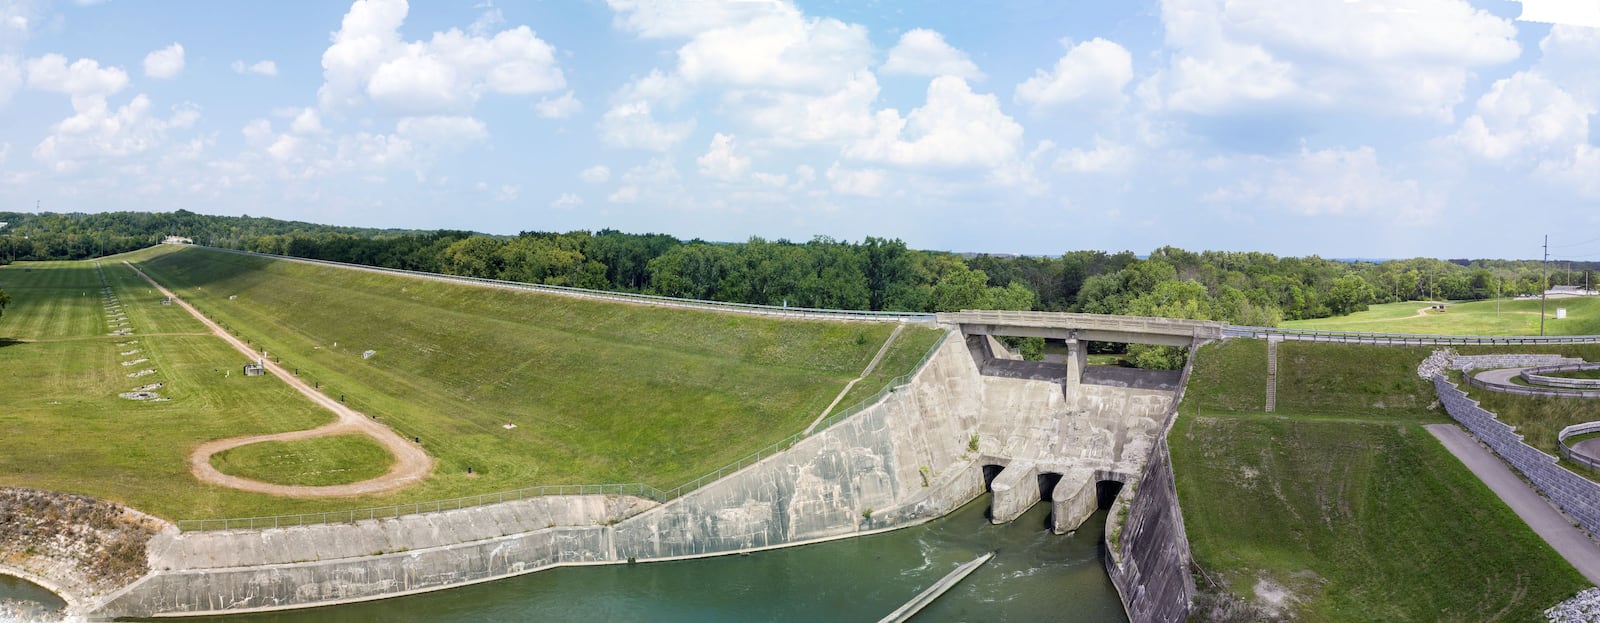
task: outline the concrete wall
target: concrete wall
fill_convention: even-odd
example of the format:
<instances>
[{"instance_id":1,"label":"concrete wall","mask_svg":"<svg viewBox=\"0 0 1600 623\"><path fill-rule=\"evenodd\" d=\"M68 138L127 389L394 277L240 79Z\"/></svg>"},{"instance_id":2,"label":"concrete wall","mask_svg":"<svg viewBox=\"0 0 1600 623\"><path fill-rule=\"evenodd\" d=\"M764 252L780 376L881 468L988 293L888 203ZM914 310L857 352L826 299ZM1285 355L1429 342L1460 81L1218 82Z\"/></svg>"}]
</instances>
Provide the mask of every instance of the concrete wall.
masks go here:
<instances>
[{"instance_id":1,"label":"concrete wall","mask_svg":"<svg viewBox=\"0 0 1600 623\"><path fill-rule=\"evenodd\" d=\"M1187 620L1195 588L1189 569L1191 557L1178 500L1165 437L1158 442L1152 459L1138 481L1138 490L1134 493L1113 555L1105 559L1107 571L1122 600L1130 620L1134 623L1175 623Z\"/></svg>"},{"instance_id":2,"label":"concrete wall","mask_svg":"<svg viewBox=\"0 0 1600 623\"><path fill-rule=\"evenodd\" d=\"M978 422L984 387L963 341L948 340L913 382L877 405L796 444L794 448L667 504L656 506L635 498L596 496L550 497L442 513L340 525L218 532L167 533L152 543L152 573L92 610L95 617L238 612L303 607L381 598L490 580L560 565L659 560L781 546L906 526L942 516L983 492L981 469L966 446Z\"/></svg>"},{"instance_id":3,"label":"concrete wall","mask_svg":"<svg viewBox=\"0 0 1600 623\"><path fill-rule=\"evenodd\" d=\"M1520 472L1543 493L1591 534L1600 534L1600 485L1559 466L1557 458L1524 443L1514 428L1498 420L1494 413L1483 409L1457 386L1442 375L1436 375L1433 379L1438 397L1453 418Z\"/></svg>"}]
</instances>

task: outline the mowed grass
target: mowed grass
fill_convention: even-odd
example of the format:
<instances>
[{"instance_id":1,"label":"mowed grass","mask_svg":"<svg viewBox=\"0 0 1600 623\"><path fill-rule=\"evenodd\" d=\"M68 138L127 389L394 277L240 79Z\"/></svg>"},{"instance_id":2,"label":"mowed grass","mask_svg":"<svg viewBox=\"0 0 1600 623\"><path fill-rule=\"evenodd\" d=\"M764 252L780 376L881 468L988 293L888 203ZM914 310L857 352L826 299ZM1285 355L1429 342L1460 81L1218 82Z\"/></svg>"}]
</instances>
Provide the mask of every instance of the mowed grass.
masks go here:
<instances>
[{"instance_id":1,"label":"mowed grass","mask_svg":"<svg viewBox=\"0 0 1600 623\"><path fill-rule=\"evenodd\" d=\"M939 341L944 335L943 331L928 328L907 326L890 346L876 369L856 384L839 402L833 413L837 414L854 406L859 406L885 388L890 381L914 369Z\"/></svg>"},{"instance_id":2,"label":"mowed grass","mask_svg":"<svg viewBox=\"0 0 1600 623\"><path fill-rule=\"evenodd\" d=\"M292 441L267 441L247 445L214 454L210 460L212 466L227 474L278 484L319 486L353 483L383 475L393 463L394 458L380 443L368 436L347 434Z\"/></svg>"},{"instance_id":3,"label":"mowed grass","mask_svg":"<svg viewBox=\"0 0 1600 623\"><path fill-rule=\"evenodd\" d=\"M1534 620L1545 609L1587 586L1581 577L1421 426L1450 420L1435 406L1432 385L1416 377L1415 368L1431 349L1289 342L1279 343L1278 411L1263 414L1267 345L1259 340L1231 340L1202 347L1196 358L1178 421L1169 437L1180 500L1202 591L1261 606L1266 601L1257 594L1283 589L1288 618L1309 621L1425 621Z\"/></svg>"},{"instance_id":4,"label":"mowed grass","mask_svg":"<svg viewBox=\"0 0 1600 623\"><path fill-rule=\"evenodd\" d=\"M1443 412L1432 406L1434 399L1432 385L1415 374L1416 367L1432 352L1428 347L1399 347L1292 341L1285 341L1278 344L1276 412L1355 417L1413 416L1439 418ZM1183 409L1185 413L1238 412L1264 412L1267 377L1267 343L1263 340L1233 339L1202 346L1184 394Z\"/></svg>"},{"instance_id":5,"label":"mowed grass","mask_svg":"<svg viewBox=\"0 0 1600 623\"><path fill-rule=\"evenodd\" d=\"M245 378L237 372L245 359L175 306L160 306L158 297L124 265L104 264L104 272L136 334L112 338L93 262L22 263L0 269L0 284L14 299L0 323L0 350L0 438L0 484L76 492L126 504L166 518L244 514L314 508L311 504L203 485L188 473L187 458L193 447L211 439L305 429L329 422L333 417L281 383L267 378ZM152 383L163 383L157 391L169 401L136 403L116 395ZM147 368L158 372L133 379L127 376ZM121 363L143 358L149 361L126 366Z\"/></svg>"},{"instance_id":6,"label":"mowed grass","mask_svg":"<svg viewBox=\"0 0 1600 623\"><path fill-rule=\"evenodd\" d=\"M1206 572L1196 582L1208 590L1208 577L1226 585L1226 590L1251 602L1263 580L1286 588L1291 598L1285 602L1295 621L1541 621L1540 612L1589 585L1420 425L1409 422L1355 422L1267 416L1198 417L1184 414L1172 432L1170 442L1187 533L1197 565Z\"/></svg>"},{"instance_id":7,"label":"mowed grass","mask_svg":"<svg viewBox=\"0 0 1600 623\"><path fill-rule=\"evenodd\" d=\"M1337 317L1291 321L1283 323L1286 328L1391 333L1467 335L1540 335L1540 300L1501 300L1448 303L1444 312L1424 311L1434 303L1412 301L1370 306L1368 311ZM1545 312L1545 335L1587 335L1600 334L1600 297L1577 297L1548 300ZM1560 320L1555 319L1557 308L1566 308L1568 317Z\"/></svg>"},{"instance_id":8,"label":"mowed grass","mask_svg":"<svg viewBox=\"0 0 1600 623\"><path fill-rule=\"evenodd\" d=\"M893 329L889 324L785 320L601 302L503 289L476 287L194 249L165 248L127 255L153 277L332 395L422 443L439 461L432 479L390 495L330 502L335 505L373 505L451 497L537 485L644 482L666 489L691 480L802 430L870 360ZM879 371L883 379L903 374L926 352L908 353L919 344L930 345L938 332L907 329ZM867 396L880 389L863 382Z\"/></svg>"}]
</instances>

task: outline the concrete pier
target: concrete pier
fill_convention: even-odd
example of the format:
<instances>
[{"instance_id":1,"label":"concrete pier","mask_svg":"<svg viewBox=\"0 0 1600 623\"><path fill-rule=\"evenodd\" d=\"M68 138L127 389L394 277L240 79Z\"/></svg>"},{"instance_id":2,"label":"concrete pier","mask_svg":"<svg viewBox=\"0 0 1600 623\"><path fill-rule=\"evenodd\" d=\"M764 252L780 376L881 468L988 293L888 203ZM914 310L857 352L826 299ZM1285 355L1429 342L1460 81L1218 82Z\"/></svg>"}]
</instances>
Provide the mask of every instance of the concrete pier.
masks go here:
<instances>
[{"instance_id":1,"label":"concrete pier","mask_svg":"<svg viewBox=\"0 0 1600 623\"><path fill-rule=\"evenodd\" d=\"M1005 468L994 480L991 485L992 497L991 522L995 524L1010 523L1041 500L1037 486L1038 470L1032 461L1022 460L1014 462Z\"/></svg>"}]
</instances>

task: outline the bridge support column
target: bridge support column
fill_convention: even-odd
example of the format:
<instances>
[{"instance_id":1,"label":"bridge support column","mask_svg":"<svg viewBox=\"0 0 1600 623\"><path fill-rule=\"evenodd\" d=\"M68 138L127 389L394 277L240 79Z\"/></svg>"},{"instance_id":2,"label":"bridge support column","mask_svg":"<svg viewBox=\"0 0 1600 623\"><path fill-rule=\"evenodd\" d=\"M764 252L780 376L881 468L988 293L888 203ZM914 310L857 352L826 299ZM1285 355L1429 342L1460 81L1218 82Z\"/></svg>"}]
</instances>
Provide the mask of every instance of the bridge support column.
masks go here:
<instances>
[{"instance_id":1,"label":"bridge support column","mask_svg":"<svg viewBox=\"0 0 1600 623\"><path fill-rule=\"evenodd\" d=\"M1040 500L1037 467L1032 461L1015 461L1006 467L994 480L991 484L992 497L991 502L991 523L996 524L1003 524L1014 520Z\"/></svg>"},{"instance_id":2,"label":"bridge support column","mask_svg":"<svg viewBox=\"0 0 1600 623\"><path fill-rule=\"evenodd\" d=\"M1067 376L1065 388L1066 395L1070 398L1078 395L1078 389L1081 383L1083 371L1086 365L1086 345L1073 337L1065 340L1069 352L1066 359L1067 367Z\"/></svg>"}]
</instances>

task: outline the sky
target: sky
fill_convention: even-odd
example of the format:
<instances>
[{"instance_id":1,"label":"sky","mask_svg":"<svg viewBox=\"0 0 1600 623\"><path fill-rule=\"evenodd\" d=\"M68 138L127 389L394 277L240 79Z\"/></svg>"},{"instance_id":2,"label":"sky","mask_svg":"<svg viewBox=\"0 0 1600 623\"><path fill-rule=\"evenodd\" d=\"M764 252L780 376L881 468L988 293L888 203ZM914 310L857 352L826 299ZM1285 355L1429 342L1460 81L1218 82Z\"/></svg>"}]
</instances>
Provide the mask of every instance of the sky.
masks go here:
<instances>
[{"instance_id":1,"label":"sky","mask_svg":"<svg viewBox=\"0 0 1600 623\"><path fill-rule=\"evenodd\" d=\"M1600 260L1600 0L1244 0L905 2L866 0L617 0L406 2L399 0L249 2L0 0L0 211L191 211L372 227L473 230L496 234L605 228L716 240L894 237L921 249L1047 255L1078 249L1150 251L1160 246L1332 257L1540 258L1545 234L1554 259Z\"/></svg>"}]
</instances>

